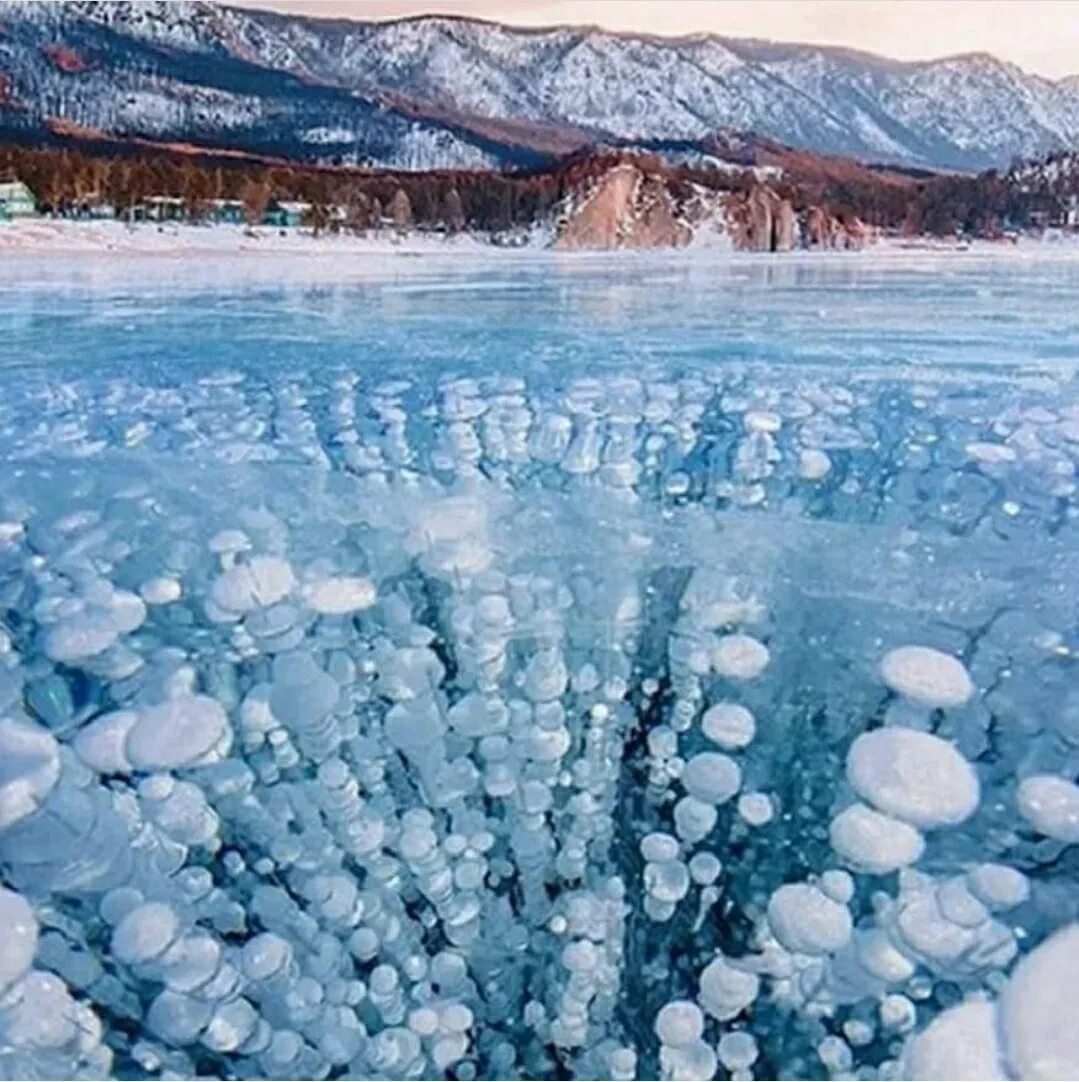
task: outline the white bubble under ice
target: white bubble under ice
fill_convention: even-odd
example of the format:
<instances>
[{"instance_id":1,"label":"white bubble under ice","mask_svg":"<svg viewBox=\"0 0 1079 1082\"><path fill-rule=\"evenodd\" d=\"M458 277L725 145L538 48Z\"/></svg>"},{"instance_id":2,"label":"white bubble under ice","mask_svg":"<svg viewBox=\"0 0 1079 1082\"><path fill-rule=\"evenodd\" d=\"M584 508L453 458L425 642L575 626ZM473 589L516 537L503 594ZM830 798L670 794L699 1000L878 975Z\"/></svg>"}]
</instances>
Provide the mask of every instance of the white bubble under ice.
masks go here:
<instances>
[{"instance_id":1,"label":"white bubble under ice","mask_svg":"<svg viewBox=\"0 0 1079 1082\"><path fill-rule=\"evenodd\" d=\"M1036 960L1074 915L1071 807L1079 700L1071 686L1079 411L1071 378L952 378L938 365L882 365L869 380L829 365L685 361L677 373L650 350L577 379L558 357L584 343L562 335L598 298L604 273L556 280L580 306L552 297L549 352L523 347L513 374L474 358L466 333L450 366L417 356L440 336L387 337L380 290L348 293L332 324L371 327L369 338L327 337L318 365L289 364L279 327L309 342L309 321L327 315L321 290L290 306L265 295L259 332L276 346L226 372L202 331L249 318L239 302L226 322L198 318L210 294L153 307L148 327L183 328L153 368L50 357L47 380L20 364L0 401L0 737L0 877L1 1069L11 1077L710 1078L1023 1074L1070 1062L1059 1037L1035 1032L1043 1013L1065 1034L1077 1027L1037 998L1060 978ZM463 267L453 290L422 291L425 303L478 305ZM780 267L766 297L793 289ZM708 304L724 304L709 268ZM29 304L25 285L0 306ZM121 326L95 323L95 343Z\"/></svg>"},{"instance_id":2,"label":"white bubble under ice","mask_svg":"<svg viewBox=\"0 0 1079 1082\"><path fill-rule=\"evenodd\" d=\"M977 774L966 759L948 742L932 734L903 728L886 728L864 733L853 742L847 757L847 778L856 793L881 812L923 829L957 825L971 816L979 805L980 789Z\"/></svg>"},{"instance_id":3,"label":"white bubble under ice","mask_svg":"<svg viewBox=\"0 0 1079 1082\"><path fill-rule=\"evenodd\" d=\"M1033 775L1022 780L1018 786L1016 798L1019 813L1035 831L1050 838L1070 844L1079 844L1079 785L1062 777L1051 775Z\"/></svg>"},{"instance_id":4,"label":"white bubble under ice","mask_svg":"<svg viewBox=\"0 0 1079 1082\"><path fill-rule=\"evenodd\" d=\"M890 650L881 661L880 672L884 683L895 691L916 703L931 708L959 707L971 699L975 690L967 669L959 659L930 647L910 645Z\"/></svg>"}]
</instances>

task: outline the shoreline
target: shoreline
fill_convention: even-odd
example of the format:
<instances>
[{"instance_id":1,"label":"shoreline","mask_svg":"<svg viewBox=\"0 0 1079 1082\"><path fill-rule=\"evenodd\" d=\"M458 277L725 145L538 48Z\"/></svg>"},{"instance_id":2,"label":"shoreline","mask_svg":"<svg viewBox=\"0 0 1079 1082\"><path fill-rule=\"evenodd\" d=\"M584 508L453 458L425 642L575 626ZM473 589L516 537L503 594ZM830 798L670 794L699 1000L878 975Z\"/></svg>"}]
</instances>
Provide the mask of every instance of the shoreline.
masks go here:
<instances>
[{"instance_id":1,"label":"shoreline","mask_svg":"<svg viewBox=\"0 0 1079 1082\"><path fill-rule=\"evenodd\" d=\"M952 241L935 238L886 238L858 250L801 248L780 252L758 252L736 249L721 235L680 248L558 249L549 246L547 234L537 228L525 244L494 244L485 234L465 233L449 236L415 233L404 236L325 234L316 237L306 230L247 229L243 226L140 223L132 225L114 220L80 221L33 218L0 223L0 257L31 258L155 257L168 259L267 256L333 257L342 258L368 256L415 258L451 258L479 256L499 260L529 258L667 258L788 261L804 259L853 260L929 255L1075 254L1079 244L1068 238L1020 238L1016 243L987 240Z\"/></svg>"}]
</instances>

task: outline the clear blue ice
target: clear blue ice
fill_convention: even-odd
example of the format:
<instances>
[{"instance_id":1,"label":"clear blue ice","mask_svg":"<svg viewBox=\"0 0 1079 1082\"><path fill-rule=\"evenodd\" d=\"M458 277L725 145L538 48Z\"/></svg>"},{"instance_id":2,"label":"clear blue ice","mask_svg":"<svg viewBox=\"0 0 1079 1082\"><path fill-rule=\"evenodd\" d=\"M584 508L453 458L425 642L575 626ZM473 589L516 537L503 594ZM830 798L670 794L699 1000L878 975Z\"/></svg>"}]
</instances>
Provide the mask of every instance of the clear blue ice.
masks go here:
<instances>
[{"instance_id":1,"label":"clear blue ice","mask_svg":"<svg viewBox=\"0 0 1079 1082\"><path fill-rule=\"evenodd\" d=\"M1053 1078L1079 1074L1079 611L1079 258L898 254L827 258L392 258L338 268L299 257L12 260L0 273L0 1073L2 1078Z\"/></svg>"}]
</instances>

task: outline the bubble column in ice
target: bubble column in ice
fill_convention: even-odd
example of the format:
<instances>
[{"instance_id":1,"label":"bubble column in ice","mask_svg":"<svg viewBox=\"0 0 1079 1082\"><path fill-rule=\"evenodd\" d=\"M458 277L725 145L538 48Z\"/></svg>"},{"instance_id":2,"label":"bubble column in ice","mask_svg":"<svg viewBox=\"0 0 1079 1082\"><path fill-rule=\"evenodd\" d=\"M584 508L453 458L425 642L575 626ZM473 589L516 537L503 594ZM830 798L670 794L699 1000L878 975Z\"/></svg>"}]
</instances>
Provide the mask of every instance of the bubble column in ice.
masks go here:
<instances>
[{"instance_id":1,"label":"bubble column in ice","mask_svg":"<svg viewBox=\"0 0 1079 1082\"><path fill-rule=\"evenodd\" d=\"M112 1066L112 1053L102 1042L103 1030L99 1018L90 1006L75 999L61 977L33 965L39 941L39 924L27 898L16 892L0 886L0 1028L4 1046L0 1054L6 1070L27 1077L37 1075L42 1069L72 1078L89 1078L108 1073Z\"/></svg>"},{"instance_id":2,"label":"bubble column in ice","mask_svg":"<svg viewBox=\"0 0 1079 1082\"><path fill-rule=\"evenodd\" d=\"M626 908L624 885L618 876L597 883L595 890L568 891L559 901L550 923L551 931L566 940L560 956L560 965L568 977L554 982L559 989L555 1016L550 1023L550 1039L562 1048L577 1048L586 1044L591 1033L602 1032L602 1025L610 1019L623 992L621 985L621 969Z\"/></svg>"}]
</instances>

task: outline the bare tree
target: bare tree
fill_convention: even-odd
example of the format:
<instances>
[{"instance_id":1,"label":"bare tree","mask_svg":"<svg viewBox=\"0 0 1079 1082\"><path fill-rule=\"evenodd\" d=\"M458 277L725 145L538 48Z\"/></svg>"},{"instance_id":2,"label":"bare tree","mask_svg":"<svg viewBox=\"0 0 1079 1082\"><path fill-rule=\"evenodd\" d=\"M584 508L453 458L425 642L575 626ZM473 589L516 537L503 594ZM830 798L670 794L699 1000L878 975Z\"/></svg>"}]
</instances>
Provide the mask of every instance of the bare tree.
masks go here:
<instances>
[{"instance_id":1,"label":"bare tree","mask_svg":"<svg viewBox=\"0 0 1079 1082\"><path fill-rule=\"evenodd\" d=\"M254 226L262 223L265 218L271 196L271 188L267 178L263 176L247 178L242 188L240 197L243 204L244 217L248 226Z\"/></svg>"},{"instance_id":2,"label":"bare tree","mask_svg":"<svg viewBox=\"0 0 1079 1082\"><path fill-rule=\"evenodd\" d=\"M398 187L392 199L390 211L394 228L397 233L402 236L408 233L413 223L412 207L408 196L402 187Z\"/></svg>"}]
</instances>

